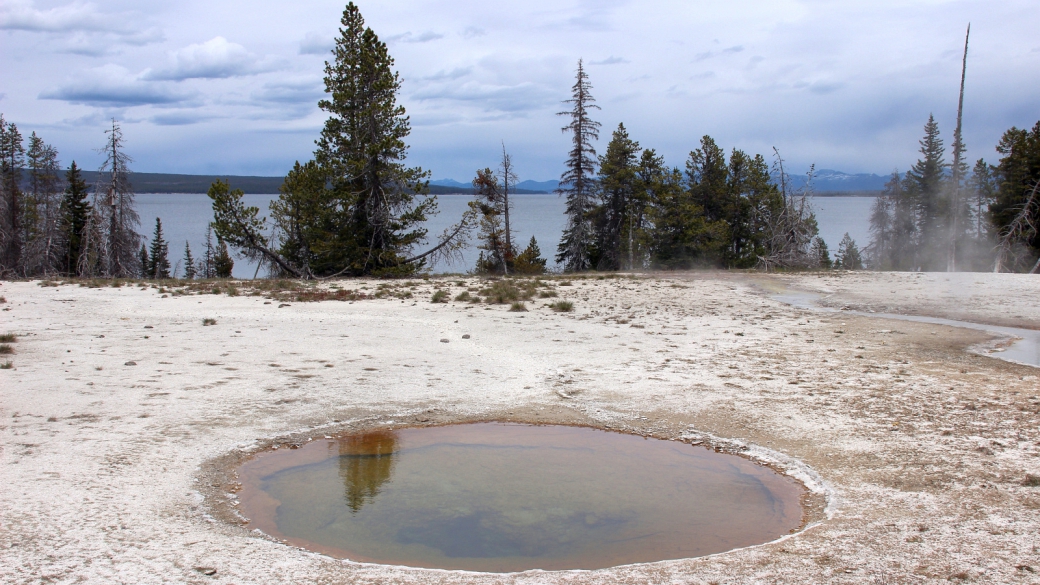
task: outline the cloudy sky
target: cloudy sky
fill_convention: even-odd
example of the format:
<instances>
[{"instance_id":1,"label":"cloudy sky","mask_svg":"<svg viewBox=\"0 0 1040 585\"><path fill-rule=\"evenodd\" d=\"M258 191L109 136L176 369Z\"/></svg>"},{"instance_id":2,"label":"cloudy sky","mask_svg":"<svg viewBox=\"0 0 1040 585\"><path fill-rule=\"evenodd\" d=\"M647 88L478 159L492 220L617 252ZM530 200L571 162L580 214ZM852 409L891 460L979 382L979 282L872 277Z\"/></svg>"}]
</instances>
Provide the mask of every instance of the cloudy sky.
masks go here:
<instances>
[{"instance_id":1,"label":"cloudy sky","mask_svg":"<svg viewBox=\"0 0 1040 585\"><path fill-rule=\"evenodd\" d=\"M471 179L475 168L494 165L504 140L523 179L557 179L568 144L556 114L567 97L578 58L586 60L604 128L599 147L602 153L611 132L622 121L634 139L664 155L669 164L681 166L702 135L709 134L725 147L766 154L776 145L794 170L816 167L883 174L913 163L923 124L933 112L948 141L954 127L964 29L972 23L965 119L968 157L995 160L994 145L1007 127L1033 126L1040 118L1040 11L1035 0L641 0L531 0L507 3L470 0L362 0L359 5L368 23L389 46L404 83L400 100L412 117L410 163L431 170L435 178ZM344 4L322 0L222 0L132 1L0 0L0 112L26 135L33 130L60 150L64 164L75 158L85 168L95 168L106 124L113 117L121 122L136 171L155 172L283 175L295 160L309 159L324 118L316 103L323 93L322 68L336 32Z\"/></svg>"}]
</instances>

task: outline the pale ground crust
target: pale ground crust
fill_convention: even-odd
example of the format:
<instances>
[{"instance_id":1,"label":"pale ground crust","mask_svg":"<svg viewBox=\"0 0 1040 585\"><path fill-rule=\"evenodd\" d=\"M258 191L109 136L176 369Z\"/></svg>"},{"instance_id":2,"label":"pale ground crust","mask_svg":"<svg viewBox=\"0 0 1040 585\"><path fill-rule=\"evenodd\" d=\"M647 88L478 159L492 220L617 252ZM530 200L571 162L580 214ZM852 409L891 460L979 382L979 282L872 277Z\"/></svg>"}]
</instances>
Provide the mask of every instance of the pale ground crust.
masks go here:
<instances>
[{"instance_id":1,"label":"pale ground crust","mask_svg":"<svg viewBox=\"0 0 1040 585\"><path fill-rule=\"evenodd\" d=\"M436 287L452 295L481 283L472 277L414 280L413 298L282 304L251 296L201 295L165 296L151 287L93 288L4 282L0 287L0 333L18 333L11 369L0 370L0 583L788 583L941 582L1040 583L1040 490L1025 479L1040 475L1040 370L964 351L992 338L979 331L789 308L766 294L788 288L820 293L828 306L925 315L1040 328L1040 278L1028 275L857 273L773 276L711 272L554 280L560 298L575 302L574 313L554 313L544 306L557 298L531 302L527 313L508 312L508 307L428 302ZM765 461L808 484L807 529L777 542L709 557L592 571L498 575L360 565L289 547L253 533L236 513L234 466L258 450L356 430L488 420L587 425L708 445ZM371 293L378 281L346 280L336 286Z\"/></svg>"}]
</instances>

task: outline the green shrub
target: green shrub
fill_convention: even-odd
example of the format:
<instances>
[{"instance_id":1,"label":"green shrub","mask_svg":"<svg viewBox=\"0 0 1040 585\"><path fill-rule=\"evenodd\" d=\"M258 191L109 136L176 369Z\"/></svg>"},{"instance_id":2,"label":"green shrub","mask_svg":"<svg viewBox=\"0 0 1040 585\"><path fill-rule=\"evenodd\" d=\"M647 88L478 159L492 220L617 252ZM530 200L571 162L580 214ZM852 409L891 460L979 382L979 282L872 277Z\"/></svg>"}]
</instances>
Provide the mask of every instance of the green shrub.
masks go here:
<instances>
[{"instance_id":1,"label":"green shrub","mask_svg":"<svg viewBox=\"0 0 1040 585\"><path fill-rule=\"evenodd\" d=\"M433 294L431 298L431 303L446 303L449 298L449 294L446 290L437 289Z\"/></svg>"},{"instance_id":2,"label":"green shrub","mask_svg":"<svg viewBox=\"0 0 1040 585\"><path fill-rule=\"evenodd\" d=\"M561 301L563 300L550 304L549 306L553 311L558 312L572 312L574 306L572 302L568 301Z\"/></svg>"},{"instance_id":3,"label":"green shrub","mask_svg":"<svg viewBox=\"0 0 1040 585\"><path fill-rule=\"evenodd\" d=\"M467 291L463 291L463 292L456 296L454 300L460 302L467 302L472 301L474 297Z\"/></svg>"}]
</instances>

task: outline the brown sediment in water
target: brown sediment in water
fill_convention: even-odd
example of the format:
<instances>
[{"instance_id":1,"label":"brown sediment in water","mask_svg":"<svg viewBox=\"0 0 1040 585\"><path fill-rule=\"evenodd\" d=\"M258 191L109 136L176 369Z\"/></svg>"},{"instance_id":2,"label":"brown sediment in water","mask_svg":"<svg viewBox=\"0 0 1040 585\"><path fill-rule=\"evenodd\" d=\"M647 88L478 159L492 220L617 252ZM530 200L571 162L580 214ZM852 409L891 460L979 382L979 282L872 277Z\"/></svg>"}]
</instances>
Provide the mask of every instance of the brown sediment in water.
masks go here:
<instances>
[{"instance_id":1,"label":"brown sediment in water","mask_svg":"<svg viewBox=\"0 0 1040 585\"><path fill-rule=\"evenodd\" d=\"M386 429L314 440L296 449L264 450L239 468L241 510L252 527L289 544L354 561L423 567L498 572L604 568L617 565L703 556L767 542L802 529L809 512L802 507L808 492L801 483L742 457L682 443L579 426L480 423L420 428ZM500 483L490 490L484 481Z\"/></svg>"}]
</instances>

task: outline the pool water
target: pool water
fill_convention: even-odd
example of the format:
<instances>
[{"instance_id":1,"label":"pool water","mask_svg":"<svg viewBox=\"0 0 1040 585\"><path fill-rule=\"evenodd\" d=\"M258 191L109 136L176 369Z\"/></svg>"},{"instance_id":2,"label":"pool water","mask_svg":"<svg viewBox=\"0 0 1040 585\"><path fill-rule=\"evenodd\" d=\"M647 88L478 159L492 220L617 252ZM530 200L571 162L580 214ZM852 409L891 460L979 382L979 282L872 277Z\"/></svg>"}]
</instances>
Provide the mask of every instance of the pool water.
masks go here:
<instances>
[{"instance_id":1,"label":"pool water","mask_svg":"<svg viewBox=\"0 0 1040 585\"><path fill-rule=\"evenodd\" d=\"M241 509L252 527L307 549L357 561L421 567L492 572L604 568L618 565L701 556L767 542L798 529L802 523L801 497L805 489L793 480L742 458L687 444L579 427L483 423L383 431L310 442L299 449L263 453L241 467Z\"/></svg>"}]
</instances>

